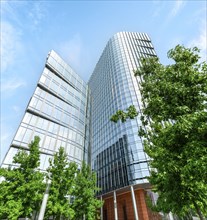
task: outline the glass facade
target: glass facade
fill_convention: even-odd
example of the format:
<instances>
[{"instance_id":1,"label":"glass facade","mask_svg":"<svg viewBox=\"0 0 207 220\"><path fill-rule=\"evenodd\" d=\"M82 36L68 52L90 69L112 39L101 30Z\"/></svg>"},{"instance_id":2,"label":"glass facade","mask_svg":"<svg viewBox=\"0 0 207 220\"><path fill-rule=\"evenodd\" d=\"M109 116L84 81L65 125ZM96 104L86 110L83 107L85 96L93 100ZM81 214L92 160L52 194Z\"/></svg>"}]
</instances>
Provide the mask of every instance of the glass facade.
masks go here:
<instances>
[{"instance_id":1,"label":"glass facade","mask_svg":"<svg viewBox=\"0 0 207 220\"><path fill-rule=\"evenodd\" d=\"M110 118L118 109L125 110L131 105L135 106L139 113L142 111L142 105L139 84L140 79L134 76L134 70L138 69L140 65L140 58L145 57L156 56L152 43L147 34L128 32L121 32L114 35L107 44L101 56L89 81L89 85L91 92L91 110L92 144L92 168L97 171L98 187L101 188L100 195L116 189L133 184L144 184L148 182L146 178L149 174L150 170L148 165L149 157L144 153L142 140L138 135L138 129L141 124L140 115L136 119L130 120L124 123L119 122L115 123L111 122Z\"/></svg>"},{"instance_id":2,"label":"glass facade","mask_svg":"<svg viewBox=\"0 0 207 220\"><path fill-rule=\"evenodd\" d=\"M90 135L89 131L85 132L89 122L88 118L87 101L89 92L87 84L75 73L67 63L62 60L60 56L53 51L51 51L48 55L45 66L34 93L30 100L21 123L12 142L8 152L3 162L2 167L7 167L8 165L12 165L12 159L21 146L21 148L28 149L28 144L33 140L34 136L38 136L41 138L40 145L41 157L40 169L44 170L49 166L48 159L57 151L60 146L64 147L70 161L74 161L80 164L83 159L88 160L89 139Z\"/></svg>"},{"instance_id":3,"label":"glass facade","mask_svg":"<svg viewBox=\"0 0 207 220\"><path fill-rule=\"evenodd\" d=\"M36 134L41 138L40 146L41 156L41 162L40 169L45 170L48 166L48 160L57 151L60 146L64 147L67 153L69 161L74 161L81 165L81 160L92 161L92 168L97 171L98 187L101 188L100 195L116 189L135 184L143 184L148 183L146 178L149 174L150 170L148 165L149 157L144 153L142 140L138 135L139 126L141 125L140 116L132 120L128 120L124 123L114 123L110 121L110 117L119 109L126 110L130 105L134 105L139 112L142 113L142 104L139 86L140 78L134 76L134 72L140 65L140 58L145 57L156 56L152 43L147 34L131 32L121 32L114 35L108 42L101 56L87 85L58 54L52 51L48 54L45 66L33 95L28 105L24 116L3 162L2 166L5 167L12 165L12 159L20 147L28 150L28 145L33 139Z\"/></svg>"}]
</instances>

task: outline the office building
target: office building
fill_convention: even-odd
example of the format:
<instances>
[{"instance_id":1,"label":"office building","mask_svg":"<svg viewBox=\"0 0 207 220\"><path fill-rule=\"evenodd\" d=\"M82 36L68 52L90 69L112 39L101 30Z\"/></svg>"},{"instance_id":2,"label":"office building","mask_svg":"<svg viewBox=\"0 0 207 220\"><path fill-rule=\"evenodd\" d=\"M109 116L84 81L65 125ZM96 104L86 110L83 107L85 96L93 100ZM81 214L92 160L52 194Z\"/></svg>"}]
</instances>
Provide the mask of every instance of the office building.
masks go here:
<instances>
[{"instance_id":1,"label":"office building","mask_svg":"<svg viewBox=\"0 0 207 220\"><path fill-rule=\"evenodd\" d=\"M3 159L2 167L14 166L16 164L12 164L12 157L16 154L20 147L27 150L28 149L28 145L34 138L34 136L39 136L41 140L40 143L40 150L41 154L40 159L40 166L41 170L45 170L49 165L49 158L56 152L60 146L64 147L70 161L76 161L79 165L84 158L88 162L88 157L89 131L85 131L87 122L87 106L88 86L72 69L67 63L62 60L60 56L53 51L51 51L48 55L45 66L33 95L29 102L22 120L4 160Z\"/></svg>"},{"instance_id":2,"label":"office building","mask_svg":"<svg viewBox=\"0 0 207 220\"><path fill-rule=\"evenodd\" d=\"M48 160L57 150L58 146L63 146L67 152L69 160L76 161L79 165L84 159L91 163L92 167L97 173L97 186L101 189L98 195L100 199L104 200L104 205L101 211L101 217L105 220L152 220L159 219L158 215L151 212L147 207L145 199L146 195L151 196L150 187L146 177L149 176L150 170L148 162L150 158L144 153L142 140L138 135L139 126L141 125L140 116L132 120L128 120L124 123L114 123L110 121L110 117L119 109L126 110L130 105L134 105L140 113L142 110L142 104L139 86L140 79L134 76L134 72L140 65L140 57L147 57L156 56L153 46L147 34L128 32L121 32L114 35L108 42L90 78L88 85L53 51L49 53L46 64L35 91L29 103L22 121L13 140L10 148L3 162L3 166L7 166L12 164L12 158L20 146L27 149L28 144L36 134L41 138L40 148L41 152L41 169L44 170L48 167Z\"/></svg>"},{"instance_id":3,"label":"office building","mask_svg":"<svg viewBox=\"0 0 207 220\"><path fill-rule=\"evenodd\" d=\"M110 118L118 109L125 110L131 105L135 106L139 113L142 111L142 104L139 86L140 79L134 76L134 72L140 65L140 57L147 57L156 56L152 43L147 34L125 32L121 32L114 35L108 42L99 60L89 81L89 87L91 91L91 105L92 110L91 114L92 140L92 168L97 171L97 184L101 189L99 195L105 202L102 211L103 220L110 219L132 219L147 220L155 219L159 216L153 216L146 206L145 199L147 191L150 187L146 177L149 176L150 169L148 163L150 158L144 153L142 140L138 135L138 130L141 125L140 116L132 120L128 120L124 123L120 122L116 123L111 122Z\"/></svg>"}]
</instances>

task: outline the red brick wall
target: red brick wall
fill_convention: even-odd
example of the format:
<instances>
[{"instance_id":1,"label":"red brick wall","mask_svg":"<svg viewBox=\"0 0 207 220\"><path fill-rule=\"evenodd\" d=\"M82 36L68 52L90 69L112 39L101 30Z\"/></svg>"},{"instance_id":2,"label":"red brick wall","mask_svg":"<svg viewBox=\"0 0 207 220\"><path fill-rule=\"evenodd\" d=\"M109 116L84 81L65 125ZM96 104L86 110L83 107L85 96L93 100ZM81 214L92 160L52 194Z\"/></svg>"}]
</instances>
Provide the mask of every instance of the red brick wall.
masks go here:
<instances>
[{"instance_id":1,"label":"red brick wall","mask_svg":"<svg viewBox=\"0 0 207 220\"><path fill-rule=\"evenodd\" d=\"M115 219L114 214L114 204L113 197L109 197L111 198L104 199L103 214L103 219L106 220L113 220ZM107 218L104 216L107 215Z\"/></svg>"},{"instance_id":2,"label":"red brick wall","mask_svg":"<svg viewBox=\"0 0 207 220\"><path fill-rule=\"evenodd\" d=\"M133 220L135 219L134 214L134 210L132 200L131 193L129 190L128 192L121 194L117 194L117 202L118 220ZM136 201L139 220L160 220L161 218L158 213L154 213L150 211L150 210L147 206L145 199L146 195L146 193L143 189L139 189L134 191ZM109 197L111 198L104 198L103 215L103 220L113 220L115 219L114 214L114 201L113 197ZM124 206L125 208L125 212L126 214L124 216ZM106 219L106 215L107 213L107 217Z\"/></svg>"},{"instance_id":3,"label":"red brick wall","mask_svg":"<svg viewBox=\"0 0 207 220\"><path fill-rule=\"evenodd\" d=\"M145 199L144 190L142 189L140 189L135 191L134 190L135 194L136 201L138 212L139 220L149 220L148 212Z\"/></svg>"},{"instance_id":4,"label":"red brick wall","mask_svg":"<svg viewBox=\"0 0 207 220\"><path fill-rule=\"evenodd\" d=\"M132 203L131 193L129 192L124 194L118 195L117 196L118 213L118 219L121 220L126 220L124 215L124 207L125 207L127 218L127 220L133 220L134 218L134 211Z\"/></svg>"}]
</instances>

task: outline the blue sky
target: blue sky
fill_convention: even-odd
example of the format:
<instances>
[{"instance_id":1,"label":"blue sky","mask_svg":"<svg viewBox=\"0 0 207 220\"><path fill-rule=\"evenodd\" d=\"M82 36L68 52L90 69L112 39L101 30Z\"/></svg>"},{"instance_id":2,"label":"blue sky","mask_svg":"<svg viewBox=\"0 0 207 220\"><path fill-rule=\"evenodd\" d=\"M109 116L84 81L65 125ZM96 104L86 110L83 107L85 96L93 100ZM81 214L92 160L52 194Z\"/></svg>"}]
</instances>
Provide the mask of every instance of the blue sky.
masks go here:
<instances>
[{"instance_id":1,"label":"blue sky","mask_svg":"<svg viewBox=\"0 0 207 220\"><path fill-rule=\"evenodd\" d=\"M1 112L1 160L2 160L13 138L21 120L29 100L34 91L38 80L43 69L47 53L52 49L59 53L84 80L88 80L109 38L118 31L124 31L147 32L151 38L156 51L160 59L163 64L168 64L167 51L178 44L182 44L188 47L197 46L201 49L202 60L206 60L207 30L207 1L191 1L157 1L60 1L3 1L1 0Z\"/></svg>"}]
</instances>

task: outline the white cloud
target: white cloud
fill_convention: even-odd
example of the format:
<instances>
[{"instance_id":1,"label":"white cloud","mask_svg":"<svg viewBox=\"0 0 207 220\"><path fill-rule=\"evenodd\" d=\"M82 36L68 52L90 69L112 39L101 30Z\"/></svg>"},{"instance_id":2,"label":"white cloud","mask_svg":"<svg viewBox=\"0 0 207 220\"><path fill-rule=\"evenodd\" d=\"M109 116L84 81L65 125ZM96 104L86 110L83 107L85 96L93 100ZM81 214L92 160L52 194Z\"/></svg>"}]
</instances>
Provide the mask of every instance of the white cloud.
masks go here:
<instances>
[{"instance_id":1,"label":"white cloud","mask_svg":"<svg viewBox=\"0 0 207 220\"><path fill-rule=\"evenodd\" d=\"M207 61L207 7L205 6L196 11L194 13L192 16L192 21L190 22L194 22L194 24L198 26L198 29L193 38L190 39L187 45L189 47L197 47L201 50L199 55L201 56L201 61Z\"/></svg>"},{"instance_id":2,"label":"white cloud","mask_svg":"<svg viewBox=\"0 0 207 220\"><path fill-rule=\"evenodd\" d=\"M12 139L12 136L13 132L5 126L0 126L5 129L6 127L6 130L1 129L1 142L0 157L0 164L3 160L5 155L6 155L6 151L7 152Z\"/></svg>"},{"instance_id":3,"label":"white cloud","mask_svg":"<svg viewBox=\"0 0 207 220\"><path fill-rule=\"evenodd\" d=\"M16 78L12 78L10 79L2 80L1 91L3 93L7 93L7 94L12 92L17 89L21 87L26 86L26 82L25 82L22 80Z\"/></svg>"},{"instance_id":4,"label":"white cloud","mask_svg":"<svg viewBox=\"0 0 207 220\"><path fill-rule=\"evenodd\" d=\"M200 54L202 61L207 61L207 25L206 27L207 23L205 20L201 25L199 33L196 38L195 38L191 41L190 41L188 45L190 46L188 47L194 47L194 46L198 47L201 51Z\"/></svg>"},{"instance_id":5,"label":"white cloud","mask_svg":"<svg viewBox=\"0 0 207 220\"><path fill-rule=\"evenodd\" d=\"M186 3L187 2L185 2L181 0L176 0L174 3L173 7L170 12L169 17L170 19L174 17L179 13Z\"/></svg>"},{"instance_id":6,"label":"white cloud","mask_svg":"<svg viewBox=\"0 0 207 220\"><path fill-rule=\"evenodd\" d=\"M23 48L23 46L20 37L21 37L21 33L9 23L7 22L2 22L1 25L1 71L4 75L4 73L8 68L10 66L14 63L20 53Z\"/></svg>"},{"instance_id":7,"label":"white cloud","mask_svg":"<svg viewBox=\"0 0 207 220\"><path fill-rule=\"evenodd\" d=\"M72 38L67 41L64 42L59 45L59 50L58 50L61 55L66 62L68 62L71 66L72 67L79 69L80 69L81 61L81 54L82 44L81 39L79 34L75 34Z\"/></svg>"},{"instance_id":8,"label":"white cloud","mask_svg":"<svg viewBox=\"0 0 207 220\"><path fill-rule=\"evenodd\" d=\"M15 26L21 27L25 26L24 25L19 17L17 12L19 7L23 7L24 6L26 2L24 1L17 1L19 2L11 1L1 1L1 6L2 20L6 20L4 19L9 18L10 22L16 23L15 24Z\"/></svg>"},{"instance_id":9,"label":"white cloud","mask_svg":"<svg viewBox=\"0 0 207 220\"><path fill-rule=\"evenodd\" d=\"M187 1L181 0L177 0L175 1L162 1L162 5L160 2L160 6L157 8L158 12L156 13L161 13L160 11L162 10L162 13L167 13L168 14L164 20L163 21L163 27L169 26L169 22L179 14L186 4ZM169 11L170 12L167 12L168 8L169 5L171 7ZM165 9L165 12L164 11ZM156 17L156 14L155 15Z\"/></svg>"},{"instance_id":10,"label":"white cloud","mask_svg":"<svg viewBox=\"0 0 207 220\"><path fill-rule=\"evenodd\" d=\"M1 163L8 149L12 139L12 134L13 134L12 130L12 126L9 126L5 123L7 122L4 117L3 119L1 116L1 126L0 124L1 129L0 133L1 137L0 144L0 163Z\"/></svg>"},{"instance_id":11,"label":"white cloud","mask_svg":"<svg viewBox=\"0 0 207 220\"><path fill-rule=\"evenodd\" d=\"M1 9L2 17L3 19L7 18L12 22L16 24L19 28L24 29L33 30L33 31L38 29L39 27L40 29L40 24L47 14L47 7L48 3L43 1L28 1L30 2L24 1L16 1L18 2L12 1L3 1L1 5ZM24 22L22 22L22 16L24 16Z\"/></svg>"},{"instance_id":12,"label":"white cloud","mask_svg":"<svg viewBox=\"0 0 207 220\"><path fill-rule=\"evenodd\" d=\"M161 1L155 0L156 1L152 1L152 2L154 6L153 10L152 15L153 18L157 17L163 13L161 12L164 8L166 3L165 1Z\"/></svg>"},{"instance_id":13,"label":"white cloud","mask_svg":"<svg viewBox=\"0 0 207 220\"><path fill-rule=\"evenodd\" d=\"M21 108L19 106L15 105L11 107L13 108L12 109L17 113L20 113L21 112Z\"/></svg>"},{"instance_id":14,"label":"white cloud","mask_svg":"<svg viewBox=\"0 0 207 220\"><path fill-rule=\"evenodd\" d=\"M39 25L42 21L46 15L47 11L46 12L45 7L42 2L34 2L34 4L33 4L31 9L28 13L28 15L31 19L31 26L32 30L36 30L39 26Z\"/></svg>"},{"instance_id":15,"label":"white cloud","mask_svg":"<svg viewBox=\"0 0 207 220\"><path fill-rule=\"evenodd\" d=\"M6 132L7 133L3 133L1 136L1 140L2 142L6 141L11 134Z\"/></svg>"}]
</instances>

